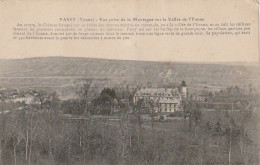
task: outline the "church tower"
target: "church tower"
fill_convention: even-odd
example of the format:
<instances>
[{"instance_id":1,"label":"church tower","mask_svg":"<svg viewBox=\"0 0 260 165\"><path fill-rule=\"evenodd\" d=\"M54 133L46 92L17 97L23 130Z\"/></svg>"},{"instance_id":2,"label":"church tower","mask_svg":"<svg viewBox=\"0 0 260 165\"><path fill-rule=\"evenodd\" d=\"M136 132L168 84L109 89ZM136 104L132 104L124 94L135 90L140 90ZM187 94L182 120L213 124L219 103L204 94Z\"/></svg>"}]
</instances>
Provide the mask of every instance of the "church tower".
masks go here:
<instances>
[{"instance_id":1,"label":"church tower","mask_svg":"<svg viewBox=\"0 0 260 165\"><path fill-rule=\"evenodd\" d=\"M184 101L187 97L187 86L185 82L186 81L182 81L181 86L181 92L182 98Z\"/></svg>"}]
</instances>

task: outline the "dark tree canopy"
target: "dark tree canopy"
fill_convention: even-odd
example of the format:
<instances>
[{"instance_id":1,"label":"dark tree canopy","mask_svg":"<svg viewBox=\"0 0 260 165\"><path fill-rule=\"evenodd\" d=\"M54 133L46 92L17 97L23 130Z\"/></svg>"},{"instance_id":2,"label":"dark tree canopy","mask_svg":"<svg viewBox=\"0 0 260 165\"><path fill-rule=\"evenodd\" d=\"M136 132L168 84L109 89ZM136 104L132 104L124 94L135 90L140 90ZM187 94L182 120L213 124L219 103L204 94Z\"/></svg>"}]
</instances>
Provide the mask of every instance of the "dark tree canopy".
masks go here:
<instances>
[{"instance_id":1,"label":"dark tree canopy","mask_svg":"<svg viewBox=\"0 0 260 165\"><path fill-rule=\"evenodd\" d=\"M107 95L114 99L116 98L116 93L113 89L107 88L105 88L101 91L100 96L107 94L105 95Z\"/></svg>"},{"instance_id":2,"label":"dark tree canopy","mask_svg":"<svg viewBox=\"0 0 260 165\"><path fill-rule=\"evenodd\" d=\"M107 104L111 105L113 104L115 99L116 99L116 92L112 89L108 88L104 88L101 92L99 97L93 101L94 105L109 105Z\"/></svg>"},{"instance_id":3,"label":"dark tree canopy","mask_svg":"<svg viewBox=\"0 0 260 165\"><path fill-rule=\"evenodd\" d=\"M183 87L187 86L185 81L182 81L181 86Z\"/></svg>"}]
</instances>

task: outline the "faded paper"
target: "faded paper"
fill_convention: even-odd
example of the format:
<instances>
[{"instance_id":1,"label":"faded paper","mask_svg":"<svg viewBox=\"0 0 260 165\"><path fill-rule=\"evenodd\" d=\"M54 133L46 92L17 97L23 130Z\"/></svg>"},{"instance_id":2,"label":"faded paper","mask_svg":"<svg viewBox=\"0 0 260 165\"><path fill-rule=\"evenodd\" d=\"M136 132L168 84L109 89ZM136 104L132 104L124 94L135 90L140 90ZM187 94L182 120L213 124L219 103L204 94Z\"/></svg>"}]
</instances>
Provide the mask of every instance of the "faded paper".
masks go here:
<instances>
[{"instance_id":1,"label":"faded paper","mask_svg":"<svg viewBox=\"0 0 260 165\"><path fill-rule=\"evenodd\" d=\"M137 112L138 106L134 99L135 94L144 89L151 89L173 88L182 83L182 87L187 85L188 97L199 102L204 99L203 92L209 90L214 95L221 95L221 92L230 90L232 94L236 90L255 92L253 98L258 98L259 88L259 31L258 3L253 0L123 0L100 0L92 1L72 0L0 0L0 86L3 90L10 89L29 92L31 101L24 109L36 104L37 96L32 91L56 91L61 101L65 106L58 109L63 113L67 107L77 108L64 104L69 100L77 100L80 95L77 88L84 83L84 79L91 79L92 84L91 89L98 89L86 100L84 114L93 102L98 99L103 88L115 89L117 94L121 92L121 97L113 102L113 106L126 100L124 89L133 92L127 96L129 114ZM220 106L219 117L209 117L212 122L212 131L221 128L224 133L218 136L218 140L207 139L208 134L202 137L195 131L200 128L194 118L194 127L188 125L188 119L180 119L187 122L182 130L191 131L191 139L187 140L189 135L185 134L178 139L187 138L182 147L181 142L175 143L159 137L160 133L146 136L140 133L142 129L162 131L168 129L158 121L152 127L145 125L141 128L141 122L139 124L140 130L136 136L126 133L125 123L119 125L117 130L123 130L117 140L116 151L108 149L110 153L117 153L117 156L107 156L105 151L95 151L92 164L193 164L233 164L237 163L246 164L258 164L259 162L252 153L259 154L259 147L257 143L259 129L254 129L250 143L241 143L246 135L241 133L246 129L243 124L231 124L233 128L240 126L241 139L232 141L227 132L233 129L221 124L226 113L221 113L224 108ZM80 133L70 134L69 141L58 143L59 136L47 134L46 151L41 152L32 147L23 151L23 145L18 144L19 140L27 146L36 145L37 133L31 135L36 144L29 144L25 136L14 136L17 143L9 146L11 153L10 159L12 163L22 162L26 164L31 163L29 151L35 151L31 156L38 165L43 156L36 157L43 152L47 152L48 157L46 162L66 163L71 164L78 159L76 153L83 153L77 163L91 163L88 154L93 154L88 147L95 143L80 141L84 133L85 140L91 138L92 134L85 134L86 130L78 126L84 130ZM258 115L259 106L257 101L232 101L228 102L229 96L225 96L229 106L228 113L232 115L236 108L236 104L246 105L244 109L254 110L254 116ZM66 159L57 156L62 149L54 145L57 142L61 147L64 143L64 151L67 155ZM216 151L215 157L206 153L212 153L215 148L221 149L225 145L230 146L223 149L223 155ZM92 137L99 139L100 145L106 146L107 139L100 140L100 134ZM120 117L114 115L116 121L128 121L130 117ZM207 113L215 108L208 108L208 104L199 107ZM133 146L134 142L144 150L137 152ZM181 157L177 154L184 155L197 155L189 159ZM180 104L181 113L185 113L186 104ZM193 148L206 146L211 152ZM146 146L139 141L140 136L144 138ZM7 152L2 144L0 154ZM38 109L43 109L40 98ZM165 146L171 145L175 146L171 150ZM157 139L149 143L145 139ZM9 161L2 156L1 162ZM150 158L148 151L154 149ZM80 151L74 149L71 145L77 146ZM107 123L117 125L108 119ZM13 126L11 130L17 130L17 126ZM182 133L177 133L170 138L175 137ZM4 135L1 140L8 141ZM17 147L22 151L13 151ZM202 139L192 143L194 139ZM187 152L194 149L194 153ZM132 130L137 128L129 126ZM159 145L161 138L163 144ZM75 144L69 142L75 140ZM249 147L255 144L253 149Z\"/></svg>"},{"instance_id":2,"label":"faded paper","mask_svg":"<svg viewBox=\"0 0 260 165\"><path fill-rule=\"evenodd\" d=\"M88 51L87 57L115 59L172 61L223 62L239 61L256 62L258 58L257 49L258 5L253 1L248 0L230 1L182 1L175 0L171 1L98 1L93 2L87 1L55 1L51 2L47 1L1 1L1 50L2 58L19 58L41 56L80 56L85 57ZM250 23L250 35L230 36L223 35L218 37L202 36L187 36L183 37L175 36L158 37L142 36L133 37L129 40L124 41L110 40L102 40L64 41L38 41L32 40L22 41L12 40L12 28L19 23L71 23L70 21L66 22L59 21L59 18L77 18L76 23L83 23L78 18L120 18L163 18L167 18L201 18L206 21L196 21L200 23L238 23L242 22L246 23Z\"/></svg>"}]
</instances>

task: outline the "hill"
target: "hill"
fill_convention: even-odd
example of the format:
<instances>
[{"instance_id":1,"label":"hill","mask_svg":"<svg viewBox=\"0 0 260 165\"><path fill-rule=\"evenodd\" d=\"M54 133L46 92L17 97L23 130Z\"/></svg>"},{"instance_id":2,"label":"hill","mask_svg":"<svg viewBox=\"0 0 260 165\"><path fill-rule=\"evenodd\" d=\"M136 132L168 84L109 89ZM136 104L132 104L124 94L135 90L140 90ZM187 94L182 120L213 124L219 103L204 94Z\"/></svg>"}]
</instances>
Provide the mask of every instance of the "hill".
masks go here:
<instances>
[{"instance_id":1,"label":"hill","mask_svg":"<svg viewBox=\"0 0 260 165\"><path fill-rule=\"evenodd\" d=\"M185 80L190 87L194 89L206 85L215 88L225 87L231 85L246 86L249 84L256 84L258 69L257 65L251 65L240 63L214 63L209 64L201 63L160 62L134 61L99 59L87 58L62 57L40 57L36 58L1 60L0 61L0 86L4 87L27 88L58 88L74 86L77 82L86 78L101 79L108 79L113 84L127 83L132 84L147 84L148 82L159 85L172 83L176 84L183 80Z\"/></svg>"}]
</instances>

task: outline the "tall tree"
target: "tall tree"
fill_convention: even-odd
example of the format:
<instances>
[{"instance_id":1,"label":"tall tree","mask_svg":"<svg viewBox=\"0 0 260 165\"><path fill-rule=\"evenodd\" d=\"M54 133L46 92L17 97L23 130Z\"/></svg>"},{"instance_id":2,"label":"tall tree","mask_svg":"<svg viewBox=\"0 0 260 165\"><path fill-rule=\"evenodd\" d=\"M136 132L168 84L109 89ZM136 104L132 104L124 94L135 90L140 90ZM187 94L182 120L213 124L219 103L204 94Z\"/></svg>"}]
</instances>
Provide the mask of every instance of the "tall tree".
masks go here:
<instances>
[{"instance_id":1,"label":"tall tree","mask_svg":"<svg viewBox=\"0 0 260 165\"><path fill-rule=\"evenodd\" d=\"M136 106L138 113L138 121L139 127L141 130L141 113L142 107L144 103L144 100L143 99L139 99L137 102Z\"/></svg>"},{"instance_id":2,"label":"tall tree","mask_svg":"<svg viewBox=\"0 0 260 165\"><path fill-rule=\"evenodd\" d=\"M46 92L42 90L40 91L39 91L35 94L34 98L34 102L38 104L39 102L40 106L41 111L42 110L44 106L44 104L47 100L47 96L48 98L47 92Z\"/></svg>"},{"instance_id":3,"label":"tall tree","mask_svg":"<svg viewBox=\"0 0 260 165\"><path fill-rule=\"evenodd\" d=\"M86 114L90 112L89 109L91 97L90 98L91 86L93 80L92 79L88 79L84 82L83 86L80 87L77 91L77 93L80 99L80 105L81 103L80 108L81 106L84 112L84 114Z\"/></svg>"}]
</instances>

